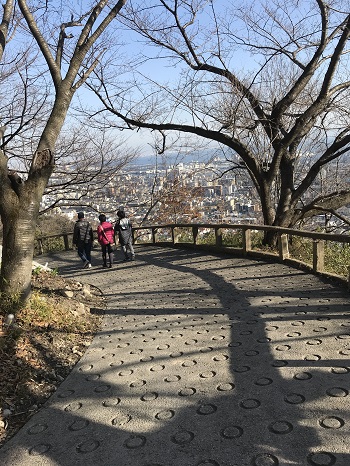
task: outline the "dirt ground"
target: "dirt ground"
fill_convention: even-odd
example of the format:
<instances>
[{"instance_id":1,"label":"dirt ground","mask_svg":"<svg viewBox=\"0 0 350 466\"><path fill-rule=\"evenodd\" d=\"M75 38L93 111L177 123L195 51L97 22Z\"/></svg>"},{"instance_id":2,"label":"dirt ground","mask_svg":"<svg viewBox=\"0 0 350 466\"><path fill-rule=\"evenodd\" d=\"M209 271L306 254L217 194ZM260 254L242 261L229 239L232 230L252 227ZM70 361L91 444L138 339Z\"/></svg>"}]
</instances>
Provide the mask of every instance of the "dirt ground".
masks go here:
<instances>
[{"instance_id":1,"label":"dirt ground","mask_svg":"<svg viewBox=\"0 0 350 466\"><path fill-rule=\"evenodd\" d=\"M101 291L91 285L84 285L76 281L68 280L49 272L33 273L32 286L32 305L17 314L13 324L9 326L5 325L6 309L0 309L0 447L22 427L50 396L67 376L89 346L100 325L105 306L105 302Z\"/></svg>"}]
</instances>

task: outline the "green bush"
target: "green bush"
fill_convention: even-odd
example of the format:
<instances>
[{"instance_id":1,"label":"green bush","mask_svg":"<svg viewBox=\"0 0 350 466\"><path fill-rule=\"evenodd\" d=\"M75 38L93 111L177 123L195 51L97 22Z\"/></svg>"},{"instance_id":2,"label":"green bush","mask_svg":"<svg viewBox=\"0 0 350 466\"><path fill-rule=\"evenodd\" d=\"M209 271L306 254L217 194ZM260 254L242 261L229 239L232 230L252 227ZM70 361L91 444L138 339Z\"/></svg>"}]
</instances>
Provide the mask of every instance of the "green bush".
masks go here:
<instances>
[{"instance_id":1,"label":"green bush","mask_svg":"<svg viewBox=\"0 0 350 466\"><path fill-rule=\"evenodd\" d=\"M327 242L325 246L325 271L328 272L343 276L348 277L348 268L350 265L350 245L330 242Z\"/></svg>"}]
</instances>

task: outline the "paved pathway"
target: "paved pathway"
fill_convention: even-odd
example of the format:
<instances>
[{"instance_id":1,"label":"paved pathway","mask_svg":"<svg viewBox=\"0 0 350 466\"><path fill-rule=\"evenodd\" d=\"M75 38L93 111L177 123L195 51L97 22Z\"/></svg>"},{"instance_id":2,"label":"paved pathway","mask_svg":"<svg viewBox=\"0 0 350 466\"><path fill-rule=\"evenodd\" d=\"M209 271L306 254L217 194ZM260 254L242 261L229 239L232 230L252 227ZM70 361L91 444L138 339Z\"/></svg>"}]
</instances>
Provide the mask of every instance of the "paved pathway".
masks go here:
<instances>
[{"instance_id":1,"label":"paved pathway","mask_svg":"<svg viewBox=\"0 0 350 466\"><path fill-rule=\"evenodd\" d=\"M80 465L127 466L350 466L350 316L349 293L314 276L280 264L188 251L139 246L136 262L118 263L114 269L102 269L99 264L87 271L81 269L76 253L65 253L51 260L49 266L60 268L62 274L92 283L102 288L109 302L109 308L101 330L84 356L46 404L0 451L0 464L8 466ZM95 250L96 264L101 260Z\"/></svg>"}]
</instances>

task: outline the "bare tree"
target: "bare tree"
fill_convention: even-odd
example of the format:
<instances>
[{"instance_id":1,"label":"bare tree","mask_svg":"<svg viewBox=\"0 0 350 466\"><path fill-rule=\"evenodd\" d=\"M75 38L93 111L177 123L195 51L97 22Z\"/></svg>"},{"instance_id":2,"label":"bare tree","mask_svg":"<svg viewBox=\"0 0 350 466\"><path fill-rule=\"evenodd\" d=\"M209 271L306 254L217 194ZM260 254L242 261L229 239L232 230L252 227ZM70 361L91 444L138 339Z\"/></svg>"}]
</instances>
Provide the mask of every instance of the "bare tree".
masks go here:
<instances>
[{"instance_id":1,"label":"bare tree","mask_svg":"<svg viewBox=\"0 0 350 466\"><path fill-rule=\"evenodd\" d=\"M33 254L35 227L42 197L55 166L55 145L65 120L74 95L83 84L102 58L107 46L102 37L125 4L127 0L111 1L104 0L88 2L70 2L62 1L58 7L56 2L48 0L45 2L20 0L16 2L20 10L15 10L15 1L7 0L3 6L0 28L0 59L5 63L9 63L9 58L13 55L10 38L13 26L12 20L19 18L16 34L19 41L25 44L30 43L38 52L32 62L28 60L28 80L36 78L39 85L46 81L52 96L46 94L48 98L44 103L43 113L39 112L31 118L26 118L27 110L24 106L18 126L18 133L35 121L37 130L33 131L34 139L21 147L15 147L16 138L5 132L5 139L0 152L0 212L3 225L3 251L1 269L1 291L11 296L17 294L23 302L30 294L31 266ZM14 173L11 168L15 165L14 157L17 152L19 156L19 164L22 174Z\"/></svg>"},{"instance_id":2,"label":"bare tree","mask_svg":"<svg viewBox=\"0 0 350 466\"><path fill-rule=\"evenodd\" d=\"M56 145L56 163L54 172L51 177L45 190L40 214L54 209L67 207L71 208L75 206L79 208L83 206L96 211L102 209L107 214L108 193L114 185L119 173L123 172L124 168L137 157L138 153L136 149L130 149L122 139L116 140L115 136L106 128L98 131L90 127L87 120L84 125L81 121L74 127L71 122L68 128L62 131Z\"/></svg>"},{"instance_id":3,"label":"bare tree","mask_svg":"<svg viewBox=\"0 0 350 466\"><path fill-rule=\"evenodd\" d=\"M346 164L350 147L350 69L349 65L350 9L349 1L333 1L329 3L322 0L261 3L245 1L241 8L234 2L206 1L130 1L121 20L144 41L143 56L139 55L133 64L135 80L115 90L110 83L91 81L90 85L99 97L106 111L126 122L126 127L187 133L205 138L227 148L239 156L253 183L260 199L264 224L291 227L307 217L326 211L334 211L350 202L349 184L344 183L344 173L335 167L336 163ZM326 166L339 182L330 184L326 190L321 188L320 177ZM171 75L161 81L160 66L164 61L171 67ZM154 65L145 70L145 66L151 59ZM275 238L267 236L265 241L273 242ZM138 65L140 72L138 78L135 72ZM160 67L154 66L155 59Z\"/></svg>"}]
</instances>

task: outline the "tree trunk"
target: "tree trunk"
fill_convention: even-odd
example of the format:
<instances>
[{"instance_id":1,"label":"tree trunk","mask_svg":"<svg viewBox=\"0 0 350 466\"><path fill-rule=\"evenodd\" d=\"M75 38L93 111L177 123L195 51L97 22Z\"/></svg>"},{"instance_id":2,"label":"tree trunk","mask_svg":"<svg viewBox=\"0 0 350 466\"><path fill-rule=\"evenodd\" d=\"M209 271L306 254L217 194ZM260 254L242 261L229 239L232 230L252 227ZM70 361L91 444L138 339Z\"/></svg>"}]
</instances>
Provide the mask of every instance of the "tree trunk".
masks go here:
<instances>
[{"instance_id":1,"label":"tree trunk","mask_svg":"<svg viewBox=\"0 0 350 466\"><path fill-rule=\"evenodd\" d=\"M11 299L13 303L24 304L30 296L31 288L31 273L34 247L35 227L38 209L32 205L24 205L13 215L4 214L2 217L3 223L3 251L1 267L1 278L2 276L1 290L7 298Z\"/></svg>"},{"instance_id":2,"label":"tree trunk","mask_svg":"<svg viewBox=\"0 0 350 466\"><path fill-rule=\"evenodd\" d=\"M19 306L23 305L30 296L31 288L31 275L34 246L35 230L43 191L53 167L51 158L47 161L43 155L50 154L49 150L35 154L32 174L25 182L17 174L2 170L0 178L0 195L2 199L0 210L3 227L3 245L1 267L1 277L0 288L4 298ZM1 162L5 164L5 158L2 153Z\"/></svg>"},{"instance_id":3,"label":"tree trunk","mask_svg":"<svg viewBox=\"0 0 350 466\"><path fill-rule=\"evenodd\" d=\"M8 160L4 153L0 151L0 210L4 230L3 243L3 254L1 266L1 276L0 289L4 296L20 306L24 305L30 296L31 288L32 264L34 249L35 230L41 201L46 186L54 168L54 159L52 151L65 119L72 95L64 86L58 91L53 108L38 145L38 149L33 156L27 180L22 180L18 175L8 170Z\"/></svg>"}]
</instances>

